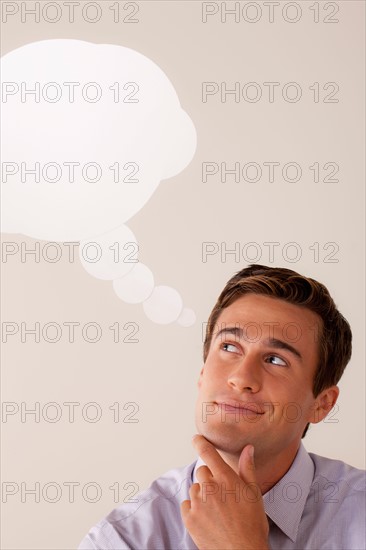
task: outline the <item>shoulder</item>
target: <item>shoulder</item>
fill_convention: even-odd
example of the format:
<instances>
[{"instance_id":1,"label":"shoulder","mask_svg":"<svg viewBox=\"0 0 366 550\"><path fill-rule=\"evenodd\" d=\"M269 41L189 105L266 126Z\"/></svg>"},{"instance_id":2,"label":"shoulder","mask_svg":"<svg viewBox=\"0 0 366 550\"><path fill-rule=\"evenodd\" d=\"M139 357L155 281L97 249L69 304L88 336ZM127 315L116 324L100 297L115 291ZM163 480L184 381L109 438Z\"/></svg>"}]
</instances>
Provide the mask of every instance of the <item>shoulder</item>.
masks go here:
<instances>
[{"instance_id":1,"label":"shoulder","mask_svg":"<svg viewBox=\"0 0 366 550\"><path fill-rule=\"evenodd\" d=\"M192 482L191 477L195 463L187 466L171 469L153 481L147 489L139 493L133 498L113 510L106 518L107 521L113 522L117 522L129 519L133 520L137 518L139 510L144 511L149 510L160 516L168 509L180 505L180 502L185 499L189 488Z\"/></svg>"},{"instance_id":2,"label":"shoulder","mask_svg":"<svg viewBox=\"0 0 366 550\"><path fill-rule=\"evenodd\" d=\"M308 453L314 465L314 473L301 520L301 530L297 541L302 548L309 548L321 550L338 550L342 548L352 550L366 548L365 534L366 478L366 471L354 467L342 461L328 458L311 453Z\"/></svg>"},{"instance_id":3,"label":"shoulder","mask_svg":"<svg viewBox=\"0 0 366 550\"><path fill-rule=\"evenodd\" d=\"M124 550L136 548L173 547L180 540L184 526L180 514L180 505L182 501L189 498L189 488L192 483L192 474L196 461L189 465L169 470L152 482L150 486L114 509L108 515L92 528L79 546L79 550L99 549L108 550Z\"/></svg>"},{"instance_id":4,"label":"shoulder","mask_svg":"<svg viewBox=\"0 0 366 550\"><path fill-rule=\"evenodd\" d=\"M366 492L366 471L352 466L342 461L328 458L312 453L308 453L313 462L315 467L314 476L314 481L332 482L344 485L351 492Z\"/></svg>"},{"instance_id":5,"label":"shoulder","mask_svg":"<svg viewBox=\"0 0 366 550\"><path fill-rule=\"evenodd\" d=\"M314 476L309 495L308 500L321 516L327 522L329 527L331 527L337 531L341 529L345 532L351 530L354 536L362 537L363 543L365 543L363 529L365 518L366 508L366 472L339 460L336 460L309 453L315 467Z\"/></svg>"}]
</instances>

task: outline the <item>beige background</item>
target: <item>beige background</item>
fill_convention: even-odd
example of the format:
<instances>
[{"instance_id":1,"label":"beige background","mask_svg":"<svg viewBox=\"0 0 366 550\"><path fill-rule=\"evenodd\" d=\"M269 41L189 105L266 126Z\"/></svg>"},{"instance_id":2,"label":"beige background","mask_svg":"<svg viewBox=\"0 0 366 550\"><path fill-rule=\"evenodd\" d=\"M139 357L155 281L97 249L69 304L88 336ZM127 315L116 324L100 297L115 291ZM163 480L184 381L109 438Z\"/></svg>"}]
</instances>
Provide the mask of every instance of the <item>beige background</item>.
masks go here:
<instances>
[{"instance_id":1,"label":"beige background","mask_svg":"<svg viewBox=\"0 0 366 550\"><path fill-rule=\"evenodd\" d=\"M358 1L337 2L339 23L324 24L324 3L320 3L320 22L315 24L309 2L300 2L303 14L299 23L287 24L279 13L271 24L262 2L263 16L257 23L220 23L219 15L202 24L200 2L151 2L139 2L139 24L114 24L107 9L111 2L103 2L103 18L94 25L77 18L72 25L63 18L58 24L23 22L17 16L2 24L2 55L29 42L53 38L70 38L128 46L139 51L159 65L173 83L182 104L196 126L198 141L196 154L190 165L176 177L163 182L146 206L128 223L140 242L140 259L154 271L156 284L166 284L178 289L186 306L194 308L198 319L193 327L159 326L146 319L141 306L126 305L115 296L111 283L90 277L76 259L75 263L20 262L19 255L2 264L2 322L99 322L104 335L96 345L87 343L78 335L73 345L63 338L57 343L21 343L19 337L2 346L2 401L28 404L58 402L64 412L59 422L34 421L31 416L22 424L19 413L2 423L2 480L32 487L39 481L42 495L38 504L30 494L21 502L21 490L2 505L3 549L74 549L90 527L116 506L110 486L120 485L120 502L133 492L129 482L143 489L166 470L190 463L196 458L190 440L195 431L193 415L197 379L202 359L202 326L226 280L247 263L243 257L238 264L232 254L221 260L220 253L201 261L202 242L226 243L228 249L254 241L263 247L262 263L269 264L266 241L278 241L274 264L291 268L325 282L354 331L354 354L342 380L339 407L329 420L314 427L305 439L306 449L364 468L365 451L364 362L364 212L363 208L364 162L364 2ZM304 94L298 103L285 102L279 95L272 105L264 99L254 104L229 100L222 104L217 96L202 104L201 87L203 81L228 82L299 82ZM273 184L264 176L259 183L222 182L216 177L203 184L201 177L202 162L298 162L304 173L298 184L285 182L278 176ZM122 326L128 321L139 324L138 343L114 343L109 326L118 321ZM314 83L338 82L338 103L314 103L309 87ZM309 165L336 162L339 166L339 183L315 183ZM104 414L98 423L85 422L79 410L88 402L97 402ZM281 254L282 247L293 240L301 246L303 256L296 264L285 261ZM103 495L97 503L85 502L81 489L91 482L99 484ZM325 243L338 243L337 263L325 263ZM46 502L55 495L50 488L44 499L42 489L52 481L63 489L58 503ZM2 240L34 246L35 240L21 235L2 234ZM138 404L137 423L121 422L132 409L122 409L128 401ZM69 423L65 402L79 402L74 423ZM67 482L77 482L74 502L69 503ZM110 405L120 403L120 422L114 423ZM316 241L320 246L320 261L316 263L310 247ZM92 488L86 499L94 498Z\"/></svg>"}]
</instances>

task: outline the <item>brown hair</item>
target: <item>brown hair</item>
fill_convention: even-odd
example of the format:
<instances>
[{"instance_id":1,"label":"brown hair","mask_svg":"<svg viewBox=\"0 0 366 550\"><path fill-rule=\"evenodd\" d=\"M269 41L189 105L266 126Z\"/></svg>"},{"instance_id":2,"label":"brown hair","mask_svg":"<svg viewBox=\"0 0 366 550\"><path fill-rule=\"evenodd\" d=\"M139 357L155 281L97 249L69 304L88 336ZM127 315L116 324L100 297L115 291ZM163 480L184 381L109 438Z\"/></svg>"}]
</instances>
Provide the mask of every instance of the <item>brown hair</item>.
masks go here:
<instances>
[{"instance_id":1,"label":"brown hair","mask_svg":"<svg viewBox=\"0 0 366 550\"><path fill-rule=\"evenodd\" d=\"M323 390L338 383L351 356L352 348L352 334L350 325L338 310L326 287L315 280L301 275L291 269L264 266L253 264L234 275L227 283L220 295L211 313L207 324L203 352L204 361L206 361L215 327L221 311L243 295L249 293L260 294L287 301L292 304L304 307L317 314L322 319L322 328L319 337L319 359L313 383L313 394L315 398ZM308 424L302 436L303 438L309 426Z\"/></svg>"}]
</instances>

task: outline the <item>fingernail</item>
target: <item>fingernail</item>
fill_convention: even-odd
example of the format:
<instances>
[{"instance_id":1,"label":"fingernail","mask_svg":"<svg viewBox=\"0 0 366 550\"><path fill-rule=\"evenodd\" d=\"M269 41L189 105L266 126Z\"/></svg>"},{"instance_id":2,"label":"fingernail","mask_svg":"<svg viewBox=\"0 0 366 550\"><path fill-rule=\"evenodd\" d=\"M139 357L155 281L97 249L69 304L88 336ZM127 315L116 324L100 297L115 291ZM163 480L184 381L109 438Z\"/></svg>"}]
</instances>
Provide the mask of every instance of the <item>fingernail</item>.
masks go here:
<instances>
[{"instance_id":1,"label":"fingernail","mask_svg":"<svg viewBox=\"0 0 366 550\"><path fill-rule=\"evenodd\" d=\"M250 446L249 450L249 454L252 460L254 459L254 446Z\"/></svg>"}]
</instances>

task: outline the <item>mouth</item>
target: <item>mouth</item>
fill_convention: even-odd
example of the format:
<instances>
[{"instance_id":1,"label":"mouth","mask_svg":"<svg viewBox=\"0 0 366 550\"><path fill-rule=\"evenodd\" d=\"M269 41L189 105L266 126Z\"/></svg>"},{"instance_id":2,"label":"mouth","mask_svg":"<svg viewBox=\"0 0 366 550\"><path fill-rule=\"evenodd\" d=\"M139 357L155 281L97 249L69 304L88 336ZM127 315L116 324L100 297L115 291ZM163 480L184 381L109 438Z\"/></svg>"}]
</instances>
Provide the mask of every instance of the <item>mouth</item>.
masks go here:
<instances>
[{"instance_id":1,"label":"mouth","mask_svg":"<svg viewBox=\"0 0 366 550\"><path fill-rule=\"evenodd\" d=\"M214 402L222 409L228 413L233 412L231 413L236 413L240 412L247 415L250 414L259 415L263 415L264 413L258 405L254 403L247 403L239 402L231 400L227 400L220 402Z\"/></svg>"}]
</instances>

